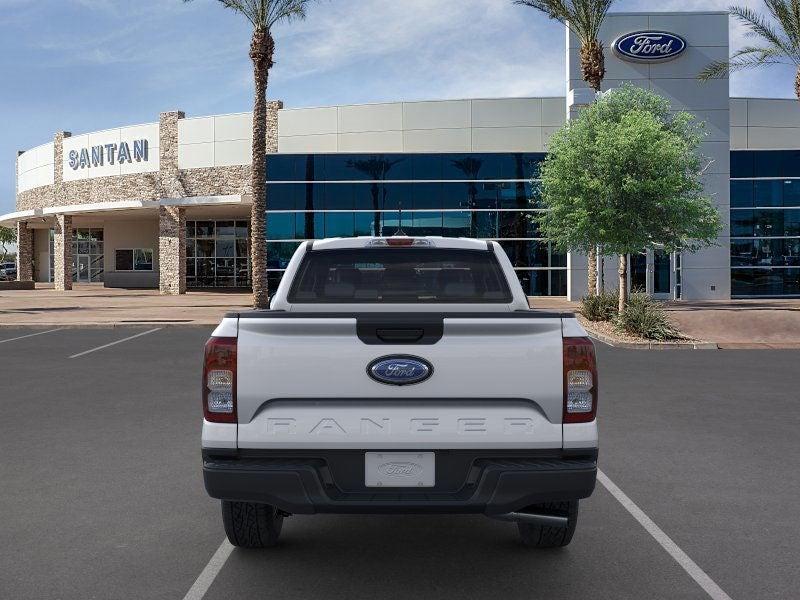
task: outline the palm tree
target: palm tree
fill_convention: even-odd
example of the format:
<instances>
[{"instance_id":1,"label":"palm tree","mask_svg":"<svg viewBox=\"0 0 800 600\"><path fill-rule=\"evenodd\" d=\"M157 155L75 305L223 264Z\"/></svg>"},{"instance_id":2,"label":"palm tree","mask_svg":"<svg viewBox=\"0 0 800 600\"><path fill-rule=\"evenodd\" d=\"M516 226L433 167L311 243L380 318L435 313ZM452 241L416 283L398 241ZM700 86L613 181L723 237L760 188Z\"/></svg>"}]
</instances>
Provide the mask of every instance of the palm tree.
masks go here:
<instances>
[{"instance_id":1,"label":"palm tree","mask_svg":"<svg viewBox=\"0 0 800 600\"><path fill-rule=\"evenodd\" d=\"M515 4L532 7L544 13L550 18L561 22L581 41L580 62L582 78L595 92L600 92L602 81L605 75L605 66L603 45L599 38L599 31L608 12L615 0L514 0ZM597 252L593 247L588 254L588 294L594 296L597 286Z\"/></svg>"},{"instance_id":2,"label":"palm tree","mask_svg":"<svg viewBox=\"0 0 800 600\"><path fill-rule=\"evenodd\" d=\"M748 30L747 36L759 39L760 45L750 45L736 51L728 61L717 61L712 63L698 75L701 80L723 77L733 71L775 64L790 64L796 68L795 93L800 100L800 0L765 0L770 19L749 8L734 6L730 8L730 13L743 23Z\"/></svg>"},{"instance_id":3,"label":"palm tree","mask_svg":"<svg viewBox=\"0 0 800 600\"><path fill-rule=\"evenodd\" d=\"M255 91L253 118L252 165L252 190L253 200L251 210L251 256L253 304L256 309L269 307L269 296L267 279L266 242L266 137L267 133L266 96L269 72L273 65L275 46L272 29L277 23L305 18L307 5L314 0L217 0L226 8L234 10L245 17L253 27L249 55L253 63Z\"/></svg>"}]
</instances>

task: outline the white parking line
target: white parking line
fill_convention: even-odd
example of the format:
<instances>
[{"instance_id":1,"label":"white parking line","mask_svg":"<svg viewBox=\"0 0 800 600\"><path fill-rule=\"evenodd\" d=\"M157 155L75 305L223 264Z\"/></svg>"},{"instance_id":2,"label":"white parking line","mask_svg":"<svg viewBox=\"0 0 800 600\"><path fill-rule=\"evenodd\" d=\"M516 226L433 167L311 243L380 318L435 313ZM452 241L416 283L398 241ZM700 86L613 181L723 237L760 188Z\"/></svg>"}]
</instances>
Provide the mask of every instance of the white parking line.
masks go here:
<instances>
[{"instance_id":1,"label":"white parking line","mask_svg":"<svg viewBox=\"0 0 800 600\"><path fill-rule=\"evenodd\" d=\"M636 520L713 600L732 600L704 571L619 488L598 468L597 479ZM183 600L202 600L210 587L230 556L234 548L226 537L185 596Z\"/></svg>"},{"instance_id":2,"label":"white parking line","mask_svg":"<svg viewBox=\"0 0 800 600\"><path fill-rule=\"evenodd\" d=\"M30 334L4 340L0 340L0 344L28 338L46 334L54 332L60 331L64 328L55 329L31 334Z\"/></svg>"},{"instance_id":3,"label":"white parking line","mask_svg":"<svg viewBox=\"0 0 800 600\"><path fill-rule=\"evenodd\" d=\"M218 574L225 564L234 549L233 545L225 538L209 562L201 573L185 596L183 600L202 600Z\"/></svg>"},{"instance_id":4,"label":"white parking line","mask_svg":"<svg viewBox=\"0 0 800 600\"><path fill-rule=\"evenodd\" d=\"M69 359L73 359L119 344L160 330L163 328L156 328L135 335L112 342L89 350L69 356Z\"/></svg>"},{"instance_id":5,"label":"white parking line","mask_svg":"<svg viewBox=\"0 0 800 600\"><path fill-rule=\"evenodd\" d=\"M662 530L616 485L598 468L597 479L667 552L713 600L732 600L729 596Z\"/></svg>"}]
</instances>

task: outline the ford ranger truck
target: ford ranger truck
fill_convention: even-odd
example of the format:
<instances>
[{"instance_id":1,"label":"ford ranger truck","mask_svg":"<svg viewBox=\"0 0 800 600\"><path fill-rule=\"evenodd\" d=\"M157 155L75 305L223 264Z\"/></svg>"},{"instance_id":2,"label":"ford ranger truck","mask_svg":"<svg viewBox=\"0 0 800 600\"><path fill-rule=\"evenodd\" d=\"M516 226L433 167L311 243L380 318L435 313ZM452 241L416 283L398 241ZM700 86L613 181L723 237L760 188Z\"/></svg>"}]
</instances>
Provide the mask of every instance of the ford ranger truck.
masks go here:
<instances>
[{"instance_id":1,"label":"ford ranger truck","mask_svg":"<svg viewBox=\"0 0 800 600\"><path fill-rule=\"evenodd\" d=\"M524 545L542 548L568 545L575 531L579 500L592 495L597 473L598 433L596 421L598 385L594 346L573 316L532 310L508 258L497 242L433 237L357 238L306 241L295 252L268 309L227 314L204 347L202 448L204 482L209 495L222 501L224 532L234 546L257 548L275 545L285 516L325 513L356 514L480 514L517 523Z\"/></svg>"}]
</instances>

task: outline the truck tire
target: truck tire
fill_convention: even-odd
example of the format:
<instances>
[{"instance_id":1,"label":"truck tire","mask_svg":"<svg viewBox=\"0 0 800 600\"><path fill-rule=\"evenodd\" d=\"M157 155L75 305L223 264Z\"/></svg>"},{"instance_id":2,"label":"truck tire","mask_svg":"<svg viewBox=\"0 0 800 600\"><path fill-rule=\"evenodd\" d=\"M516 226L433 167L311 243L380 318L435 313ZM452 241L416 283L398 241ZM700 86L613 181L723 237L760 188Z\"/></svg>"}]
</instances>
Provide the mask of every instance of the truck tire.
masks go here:
<instances>
[{"instance_id":1,"label":"truck tire","mask_svg":"<svg viewBox=\"0 0 800 600\"><path fill-rule=\"evenodd\" d=\"M560 502L551 502L533 506L528 509L532 512L538 511L543 513L564 516L568 517L568 524L566 528L546 526L523 522L518 522L518 528L522 541L525 546L536 548L553 548L567 546L572 539L577 523L579 500Z\"/></svg>"},{"instance_id":2,"label":"truck tire","mask_svg":"<svg viewBox=\"0 0 800 600\"><path fill-rule=\"evenodd\" d=\"M264 548L271 547L277 544L281 532L283 521L283 516L274 506L263 504L222 500L222 507L223 522L226 535L231 544L237 547L248 548Z\"/></svg>"}]
</instances>

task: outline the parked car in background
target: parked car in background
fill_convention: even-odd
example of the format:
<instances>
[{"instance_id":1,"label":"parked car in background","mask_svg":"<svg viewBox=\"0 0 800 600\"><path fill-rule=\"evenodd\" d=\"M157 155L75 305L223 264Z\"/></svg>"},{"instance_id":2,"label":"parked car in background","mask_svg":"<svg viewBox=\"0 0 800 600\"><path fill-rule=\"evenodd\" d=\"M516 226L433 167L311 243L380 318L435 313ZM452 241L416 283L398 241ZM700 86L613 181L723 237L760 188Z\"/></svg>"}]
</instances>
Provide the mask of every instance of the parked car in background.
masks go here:
<instances>
[{"instance_id":1,"label":"parked car in background","mask_svg":"<svg viewBox=\"0 0 800 600\"><path fill-rule=\"evenodd\" d=\"M227 538L236 546L263 547L276 543L284 516L291 514L342 513L471 513L516 522L524 544L541 548L568 545L576 526L579 500L593 494L597 469L597 375L593 343L572 315L532 311L509 259L498 242L448 238L358 238L309 241L298 247L268 309L227 314L205 347L202 446L205 486L211 496L220 499Z\"/></svg>"},{"instance_id":2,"label":"parked car in background","mask_svg":"<svg viewBox=\"0 0 800 600\"><path fill-rule=\"evenodd\" d=\"M15 280L17 275L17 268L15 262L5 262L0 264L0 280Z\"/></svg>"}]
</instances>

